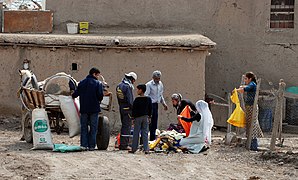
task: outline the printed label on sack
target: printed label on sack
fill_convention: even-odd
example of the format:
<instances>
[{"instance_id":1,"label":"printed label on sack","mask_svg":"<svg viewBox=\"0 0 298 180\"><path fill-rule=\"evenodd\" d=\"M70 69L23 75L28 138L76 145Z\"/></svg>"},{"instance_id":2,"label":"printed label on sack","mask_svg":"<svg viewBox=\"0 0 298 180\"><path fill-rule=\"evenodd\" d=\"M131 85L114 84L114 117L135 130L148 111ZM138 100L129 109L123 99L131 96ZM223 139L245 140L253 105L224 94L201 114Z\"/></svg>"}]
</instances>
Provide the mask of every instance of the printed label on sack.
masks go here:
<instances>
[{"instance_id":1,"label":"printed label on sack","mask_svg":"<svg viewBox=\"0 0 298 180\"><path fill-rule=\"evenodd\" d=\"M47 121L43 119L44 120L36 120L34 124L34 131L37 132L44 132L48 130L48 128Z\"/></svg>"},{"instance_id":2,"label":"printed label on sack","mask_svg":"<svg viewBox=\"0 0 298 180\"><path fill-rule=\"evenodd\" d=\"M45 137L41 137L40 139L39 137L39 142L42 143L47 143L46 138Z\"/></svg>"}]
</instances>

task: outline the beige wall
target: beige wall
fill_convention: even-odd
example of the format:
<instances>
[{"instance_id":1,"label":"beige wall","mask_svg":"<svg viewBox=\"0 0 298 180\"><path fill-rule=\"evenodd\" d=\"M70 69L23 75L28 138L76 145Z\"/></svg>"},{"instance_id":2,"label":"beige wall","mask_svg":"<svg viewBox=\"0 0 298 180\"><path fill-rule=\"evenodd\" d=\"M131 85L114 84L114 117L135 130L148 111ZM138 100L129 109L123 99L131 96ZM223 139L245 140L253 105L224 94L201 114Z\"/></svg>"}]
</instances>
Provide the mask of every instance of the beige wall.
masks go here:
<instances>
[{"instance_id":1,"label":"beige wall","mask_svg":"<svg viewBox=\"0 0 298 180\"><path fill-rule=\"evenodd\" d=\"M20 102L17 98L16 93L20 83L20 78L17 70L22 68L22 62L25 57L31 60L30 68L36 75L38 80L42 80L49 76L62 71L72 75L75 79L80 80L86 76L90 68L94 66L99 68L110 86L110 90L115 94L115 87L121 80L126 72L134 71L139 75L136 84L145 83L151 79L151 75L154 70L159 69L163 74L162 78L165 88L165 99L169 106L168 112L160 111L160 126L165 127L171 122L175 122L175 112L171 105L170 98L171 94L175 92L180 92L186 97L194 101L204 98L205 82L205 59L207 52L203 51L196 51L192 52L184 51L170 51L162 52L159 50L150 51L148 50L144 51L134 50L130 52L124 50L120 51L111 49L106 51L100 52L97 50L89 49L73 51L70 49L63 48L54 50L52 48L20 47L0 47L0 65L1 71L0 90L1 94L0 103L0 109L2 113L7 112L12 112L16 114L20 114ZM113 126L114 122L118 128L120 124L117 102L114 95L112 111L108 115ZM71 63L77 63L79 68L78 71L71 71Z\"/></svg>"},{"instance_id":2,"label":"beige wall","mask_svg":"<svg viewBox=\"0 0 298 180\"><path fill-rule=\"evenodd\" d=\"M271 88L268 82L273 82L276 89L280 78L284 79L288 86L298 85L298 77L297 73L298 65L298 33L297 29L298 25L298 20L297 16L298 8L298 2L296 2L295 9L295 29L273 30L269 28L270 8L271 0L163 0L87 0L83 1L79 0L67 0L61 1L47 0L47 8L54 11L54 19L55 29L65 32L65 22L70 21L88 21L92 22L92 26L91 30L95 31L97 26L99 32L110 31L110 29L128 29L129 32L143 32L148 30L160 32L161 31L167 31L168 33L191 32L203 34L217 43L216 50L212 51L212 55L207 58L206 65L206 92L213 93L225 97L233 88L239 86L241 75L247 71L254 71L257 75L263 79L262 88L266 89ZM65 7L69 7L69 11L65 10Z\"/></svg>"},{"instance_id":3,"label":"beige wall","mask_svg":"<svg viewBox=\"0 0 298 180\"><path fill-rule=\"evenodd\" d=\"M209 58L206 64L206 75L207 79L206 84L207 91L223 96L233 88L239 84L241 74L249 70L254 71L267 82L271 81L276 85L280 78L284 78L288 85L298 85L298 76L296 76L298 55L297 57L298 32L296 28L292 29L275 31L269 29L270 4L271 0L220 0L187 0L140 0L136 1L130 0L67 0L61 1L47 0L47 9L54 10L54 21L55 27L65 31L65 23L69 21L90 21L93 27L112 28L132 28L134 32L142 32L142 29L159 30L167 30L170 32L194 32L203 34L210 38L217 43L217 48ZM285 48L277 43L292 44L290 48ZM298 26L298 19L295 15L295 27ZM298 2L296 2L295 9L296 13L298 10Z\"/></svg>"}]
</instances>

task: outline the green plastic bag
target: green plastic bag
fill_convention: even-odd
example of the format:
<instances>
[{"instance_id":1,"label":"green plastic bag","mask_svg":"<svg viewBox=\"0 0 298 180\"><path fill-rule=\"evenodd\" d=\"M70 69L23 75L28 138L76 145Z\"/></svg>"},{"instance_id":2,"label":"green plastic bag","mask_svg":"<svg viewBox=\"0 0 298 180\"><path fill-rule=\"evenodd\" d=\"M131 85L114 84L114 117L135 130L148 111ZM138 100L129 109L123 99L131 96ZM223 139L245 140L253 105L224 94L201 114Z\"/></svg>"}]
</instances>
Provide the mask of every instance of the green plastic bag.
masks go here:
<instances>
[{"instance_id":1,"label":"green plastic bag","mask_svg":"<svg viewBox=\"0 0 298 180\"><path fill-rule=\"evenodd\" d=\"M63 152L61 153L69 152L82 151L82 148L79 146L74 145L58 144L54 144L54 146L53 151L56 152Z\"/></svg>"}]
</instances>

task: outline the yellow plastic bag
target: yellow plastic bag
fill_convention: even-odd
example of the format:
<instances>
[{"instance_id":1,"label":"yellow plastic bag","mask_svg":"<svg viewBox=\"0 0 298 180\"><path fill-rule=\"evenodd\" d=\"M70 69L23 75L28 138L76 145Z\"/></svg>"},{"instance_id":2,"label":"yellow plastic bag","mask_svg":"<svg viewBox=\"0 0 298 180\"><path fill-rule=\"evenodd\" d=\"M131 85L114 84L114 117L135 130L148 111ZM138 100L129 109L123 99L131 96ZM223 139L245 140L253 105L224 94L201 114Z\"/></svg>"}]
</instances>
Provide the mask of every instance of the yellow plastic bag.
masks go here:
<instances>
[{"instance_id":1,"label":"yellow plastic bag","mask_svg":"<svg viewBox=\"0 0 298 180\"><path fill-rule=\"evenodd\" d=\"M160 137L156 139L156 140L149 144L149 149L152 150L160 143L161 139Z\"/></svg>"},{"instance_id":2,"label":"yellow plastic bag","mask_svg":"<svg viewBox=\"0 0 298 180\"><path fill-rule=\"evenodd\" d=\"M236 89L235 88L231 97L231 101L235 104L236 104L236 107L234 111L231 115L227 121L230 124L234 126L242 128L245 127L246 123L245 117L245 113L242 109L240 105L240 102L238 97L238 93Z\"/></svg>"}]
</instances>

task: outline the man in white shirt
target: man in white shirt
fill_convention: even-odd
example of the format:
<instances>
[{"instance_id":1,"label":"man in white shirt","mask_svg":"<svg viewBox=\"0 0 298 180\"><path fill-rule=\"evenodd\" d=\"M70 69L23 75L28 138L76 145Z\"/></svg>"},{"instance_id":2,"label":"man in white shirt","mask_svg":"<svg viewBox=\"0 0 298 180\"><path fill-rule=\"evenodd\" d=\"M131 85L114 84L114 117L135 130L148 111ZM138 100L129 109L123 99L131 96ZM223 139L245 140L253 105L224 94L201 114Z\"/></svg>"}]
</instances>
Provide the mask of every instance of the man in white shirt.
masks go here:
<instances>
[{"instance_id":1,"label":"man in white shirt","mask_svg":"<svg viewBox=\"0 0 298 180\"><path fill-rule=\"evenodd\" d=\"M160 80L161 76L161 72L157 70L153 72L152 76L152 80L146 83L146 89L145 96L147 96L151 97L152 101L152 115L151 122L149 126L150 134L150 141L156 140L155 139L155 132L157 128L158 122L158 103L161 103L163 106L165 111L166 109L167 111L168 107L164 99L163 94L164 89L163 84Z\"/></svg>"}]
</instances>

